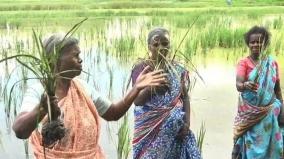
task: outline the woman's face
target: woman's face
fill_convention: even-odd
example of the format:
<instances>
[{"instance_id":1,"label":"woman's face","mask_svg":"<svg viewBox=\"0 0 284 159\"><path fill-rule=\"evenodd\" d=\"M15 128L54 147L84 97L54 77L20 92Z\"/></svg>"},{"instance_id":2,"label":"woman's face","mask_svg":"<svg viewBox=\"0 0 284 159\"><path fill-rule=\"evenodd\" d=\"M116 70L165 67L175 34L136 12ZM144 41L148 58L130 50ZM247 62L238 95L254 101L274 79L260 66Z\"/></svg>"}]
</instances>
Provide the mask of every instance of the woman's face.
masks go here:
<instances>
[{"instance_id":1,"label":"woman's face","mask_svg":"<svg viewBox=\"0 0 284 159\"><path fill-rule=\"evenodd\" d=\"M167 34L164 34L160 35L154 35L152 38L148 47L151 54L151 56L150 54L151 59L160 61L162 59L167 56L168 53L170 48L170 44L169 35Z\"/></svg>"},{"instance_id":2,"label":"woman's face","mask_svg":"<svg viewBox=\"0 0 284 159\"><path fill-rule=\"evenodd\" d=\"M264 50L264 42L262 34L258 33L254 34L251 34L249 38L249 48L252 54L260 54L262 50L263 48Z\"/></svg>"},{"instance_id":3,"label":"woman's face","mask_svg":"<svg viewBox=\"0 0 284 159\"><path fill-rule=\"evenodd\" d=\"M79 56L81 51L80 50L79 46L77 44L73 44L75 45L72 45L67 48L63 49L62 56L60 57L59 66L59 72L62 72L61 75L61 76L69 78L73 78L76 76L80 75L80 74L82 70L82 60ZM65 72L62 71L67 71Z\"/></svg>"}]
</instances>

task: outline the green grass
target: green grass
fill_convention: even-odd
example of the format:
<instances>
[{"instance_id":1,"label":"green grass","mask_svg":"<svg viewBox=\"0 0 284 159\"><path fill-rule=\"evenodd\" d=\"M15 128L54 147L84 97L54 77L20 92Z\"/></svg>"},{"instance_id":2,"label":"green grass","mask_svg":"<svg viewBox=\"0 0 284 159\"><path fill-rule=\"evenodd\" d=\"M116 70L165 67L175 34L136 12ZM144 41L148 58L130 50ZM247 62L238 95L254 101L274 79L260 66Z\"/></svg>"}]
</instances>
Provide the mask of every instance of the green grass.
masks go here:
<instances>
[{"instance_id":1,"label":"green grass","mask_svg":"<svg viewBox=\"0 0 284 159\"><path fill-rule=\"evenodd\" d=\"M170 29L172 37L172 42L173 50L176 48L188 27L197 15L199 18L196 22L186 38L180 50L185 53L188 57L202 53L207 53L210 49L219 48L230 48L234 50L240 48L246 48L243 39L243 35L248 29L254 25L265 25L273 33L271 47L271 51L278 53L284 52L281 43L281 38L283 39L284 32L282 31L283 19L283 14L274 14L275 10L270 14L263 14L262 16L259 12L257 17L251 18L244 14L222 14L211 9L212 10L200 11L194 14L177 14L170 16L167 14L163 16L109 16L105 18L95 17L91 18L85 23L84 28L80 28L77 35L82 43L79 44L88 47L93 46L97 47L106 53L113 55L127 61L128 60L146 53L147 47L145 42L148 31L155 26L163 26ZM63 20L59 20L56 18L47 18L43 20L45 22L37 23L41 20L37 18L31 18L35 21L30 21L28 28L20 25L16 28L11 25L10 24L11 32L15 31L19 29L28 31L34 25L47 33L59 31L74 23L78 17L68 19L68 13ZM122 29L120 35L122 37L112 37L105 28L115 28L114 25L118 25ZM135 26L140 20L142 22L140 27ZM58 27L49 26L49 25L54 21L57 22L52 24ZM33 44L23 44L31 46L30 48L33 49ZM17 44L17 38L13 41ZM118 19L119 23L120 24L115 24ZM63 11L55 11L60 13ZM134 36L133 34L139 34Z\"/></svg>"},{"instance_id":2,"label":"green grass","mask_svg":"<svg viewBox=\"0 0 284 159\"><path fill-rule=\"evenodd\" d=\"M49 1L33 0L14 0L16 1L9 0L5 0L0 2L0 11L23 10L58 10L81 9L119 9L142 8L192 8L215 7L228 7L228 6L225 0L154 0L150 1L144 0L103 0L105 1L99 0L68 0L53 0ZM231 8L236 7L240 7L247 6L251 7L258 6L284 6L284 2L280 0L240 0L236 1L234 0Z\"/></svg>"},{"instance_id":3,"label":"green grass","mask_svg":"<svg viewBox=\"0 0 284 159\"><path fill-rule=\"evenodd\" d=\"M203 146L206 133L206 129L205 124L203 121L198 132L196 136L197 140L197 147L199 148L201 155L202 153L202 148Z\"/></svg>"},{"instance_id":4,"label":"green grass","mask_svg":"<svg viewBox=\"0 0 284 159\"><path fill-rule=\"evenodd\" d=\"M235 50L241 48L244 50L246 47L243 40L243 35L248 29L254 25L265 25L272 33L272 40L270 50L278 54L284 51L281 42L284 32L282 28L283 22L283 14L270 14L258 15L259 17L251 19L246 15L225 14L215 13L213 11L209 13L207 12L203 12L199 15L196 13L192 15L153 16L119 16L115 17L111 16L106 18L99 18L95 17L91 18L84 24L84 28L80 28L75 35L79 38L81 47L96 47L108 54L118 57L124 61L128 61L138 56L146 55L147 47L145 42L148 31L155 26L163 26L170 29L172 37L172 44L173 50L175 50L185 33L185 32L196 16L200 16L196 22L186 38L180 49L188 57L195 55L207 53L212 49L217 48L232 49L231 51L235 53ZM66 25L73 25L77 18L69 18L68 17L63 20L60 21L55 18L50 19L46 18L43 23L36 23L39 19L35 19L28 24L31 26L25 27L20 25L16 28L10 26L11 37L15 38L11 44L16 43L21 43L21 47L34 49L33 44L27 44L27 41L22 41L17 35L17 29L24 30L28 33L31 29L29 28L35 24L39 29L44 30L43 34L52 32L56 32L66 28ZM111 30L117 27L121 28L121 35L114 35L110 34L108 28ZM4 49L3 55L13 52L13 48L8 50ZM56 27L50 25L51 20L57 21L53 25L58 26ZM5 36L5 31L0 33L0 36ZM136 25L141 22L140 26Z\"/></svg>"},{"instance_id":5,"label":"green grass","mask_svg":"<svg viewBox=\"0 0 284 159\"><path fill-rule=\"evenodd\" d=\"M127 57L131 56L131 53L132 55L135 49L135 43L136 39L133 37L128 37L126 36L121 38L113 40L114 45L113 45L115 49L115 51L114 51L117 57L126 57L126 61L127 59Z\"/></svg>"},{"instance_id":6,"label":"green grass","mask_svg":"<svg viewBox=\"0 0 284 159\"><path fill-rule=\"evenodd\" d=\"M199 23L203 23L209 19L227 15L238 17L242 17L246 16L251 19L257 19L262 17L268 14L272 15L276 15L283 14L284 7L267 6L265 7L237 7L233 8L223 7L214 8L210 7L194 8L163 8L159 9L155 8L124 9L81 9L59 10L28 10L6 11L2 11L0 15L0 28L5 28L8 22L12 27L16 28L28 26L33 27L42 25L44 23L59 25L67 25L78 18L87 17L98 25L101 21L119 17L134 18L138 16L155 17L170 19L177 22L175 23L177 27L186 27L190 20L198 15L202 15ZM275 27L282 26L281 20L274 22Z\"/></svg>"},{"instance_id":7,"label":"green grass","mask_svg":"<svg viewBox=\"0 0 284 159\"><path fill-rule=\"evenodd\" d=\"M118 159L128 159L128 157L130 153L131 149L131 136L132 136L130 131L129 120L128 114L127 114L123 116L122 121L120 121L118 134L118 138L117 151Z\"/></svg>"}]
</instances>

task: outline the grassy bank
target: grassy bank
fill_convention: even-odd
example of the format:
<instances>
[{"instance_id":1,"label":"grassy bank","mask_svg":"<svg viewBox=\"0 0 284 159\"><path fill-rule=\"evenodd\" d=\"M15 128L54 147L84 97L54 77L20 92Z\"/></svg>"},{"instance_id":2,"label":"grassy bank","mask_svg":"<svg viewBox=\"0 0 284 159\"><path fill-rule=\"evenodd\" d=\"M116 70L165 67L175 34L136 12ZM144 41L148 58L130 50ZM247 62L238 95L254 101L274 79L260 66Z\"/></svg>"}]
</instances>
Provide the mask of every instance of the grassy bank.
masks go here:
<instances>
[{"instance_id":1,"label":"grassy bank","mask_svg":"<svg viewBox=\"0 0 284 159\"><path fill-rule=\"evenodd\" d=\"M28 10L55 10L86 9L119 9L142 8L192 8L215 7L228 7L226 6L235 7L242 7L247 6L251 7L256 6L284 6L284 2L281 0L239 0L237 1L233 0L231 5L227 5L226 0L153 0L150 2L146 0L135 0L137 1L129 0L70 0L52 0L48 1L36 0L18 0L14 1L10 0L4 0L0 2L0 10L3 11Z\"/></svg>"}]
</instances>

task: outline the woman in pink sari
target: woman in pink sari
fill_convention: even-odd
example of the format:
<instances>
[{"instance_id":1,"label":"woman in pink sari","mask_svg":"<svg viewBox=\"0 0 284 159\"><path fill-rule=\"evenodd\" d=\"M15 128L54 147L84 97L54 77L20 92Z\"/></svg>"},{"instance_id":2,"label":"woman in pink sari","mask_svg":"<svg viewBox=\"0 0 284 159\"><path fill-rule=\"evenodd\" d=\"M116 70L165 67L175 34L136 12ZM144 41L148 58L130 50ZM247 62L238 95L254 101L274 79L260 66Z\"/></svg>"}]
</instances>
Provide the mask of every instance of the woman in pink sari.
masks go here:
<instances>
[{"instance_id":1,"label":"woman in pink sari","mask_svg":"<svg viewBox=\"0 0 284 159\"><path fill-rule=\"evenodd\" d=\"M43 125L47 120L47 96L44 91L41 85L34 84L26 93L22 104L21 111L15 120L13 128L17 137L21 139L26 139L30 137L31 144L32 144L35 157L39 159L44 158L52 159L55 158L70 158L75 159L79 158L90 159L103 159L105 156L98 143L100 134L100 116L108 121L117 120L127 111L140 91L147 86L157 86L164 82L165 75L161 74L161 70L150 73L146 73L147 67L139 76L136 84L124 98L117 103L113 103L99 95L99 93L90 91L89 87L81 80L74 78L81 73L82 69L80 54L80 50L77 39L71 37L64 40L63 46L60 50L60 56L57 62L57 72L65 78L57 78L55 96L50 96L49 101L53 110L59 110L54 115L61 118L64 123L51 126L50 136L58 136L62 135L60 140L54 141L46 148L43 147L43 137L42 130L38 124L40 121ZM61 42L64 36L53 35L44 42L44 46L47 53L51 53ZM52 134L62 129L63 124L66 130L64 135L60 134ZM35 98L37 94L42 98ZM67 70L76 70L74 71L65 71Z\"/></svg>"}]
</instances>

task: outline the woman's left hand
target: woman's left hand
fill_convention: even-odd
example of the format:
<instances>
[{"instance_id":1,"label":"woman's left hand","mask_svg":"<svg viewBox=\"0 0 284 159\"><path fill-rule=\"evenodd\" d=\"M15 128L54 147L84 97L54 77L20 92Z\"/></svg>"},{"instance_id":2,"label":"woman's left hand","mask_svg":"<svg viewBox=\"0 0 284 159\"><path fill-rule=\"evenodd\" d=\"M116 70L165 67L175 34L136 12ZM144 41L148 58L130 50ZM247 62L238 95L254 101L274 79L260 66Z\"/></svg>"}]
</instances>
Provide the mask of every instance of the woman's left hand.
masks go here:
<instances>
[{"instance_id":1,"label":"woman's left hand","mask_svg":"<svg viewBox=\"0 0 284 159\"><path fill-rule=\"evenodd\" d=\"M283 110L284 112L283 108L284 110L284 105L283 100L281 101L280 99L281 104L280 111L280 113L278 117L278 121L280 126L284 126L284 115Z\"/></svg>"},{"instance_id":2,"label":"woman's left hand","mask_svg":"<svg viewBox=\"0 0 284 159\"><path fill-rule=\"evenodd\" d=\"M183 98L184 99L188 98L188 91L185 81L182 80L181 83L181 94Z\"/></svg>"},{"instance_id":3,"label":"woman's left hand","mask_svg":"<svg viewBox=\"0 0 284 159\"><path fill-rule=\"evenodd\" d=\"M182 126L178 133L176 137L178 138L176 139L182 140L188 135L190 131L190 127L189 124L184 124L183 128Z\"/></svg>"}]
</instances>

